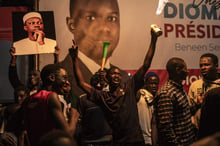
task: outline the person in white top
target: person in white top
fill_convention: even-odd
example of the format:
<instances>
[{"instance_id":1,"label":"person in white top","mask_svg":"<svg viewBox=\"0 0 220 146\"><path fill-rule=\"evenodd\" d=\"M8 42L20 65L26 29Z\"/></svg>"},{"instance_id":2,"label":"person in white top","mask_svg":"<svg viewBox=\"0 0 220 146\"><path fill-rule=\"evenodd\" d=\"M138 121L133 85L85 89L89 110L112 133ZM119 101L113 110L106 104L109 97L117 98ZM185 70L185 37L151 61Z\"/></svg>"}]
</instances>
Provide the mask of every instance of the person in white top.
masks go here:
<instances>
[{"instance_id":1,"label":"person in white top","mask_svg":"<svg viewBox=\"0 0 220 146\"><path fill-rule=\"evenodd\" d=\"M143 135L145 141L145 145L152 145L152 129L151 122L153 115L154 110L153 105L155 97L156 94L159 86L159 78L157 74L153 72L148 72L145 77L145 79L144 86L138 91L137 96L138 101L137 103L139 118L139 120Z\"/></svg>"}]
</instances>

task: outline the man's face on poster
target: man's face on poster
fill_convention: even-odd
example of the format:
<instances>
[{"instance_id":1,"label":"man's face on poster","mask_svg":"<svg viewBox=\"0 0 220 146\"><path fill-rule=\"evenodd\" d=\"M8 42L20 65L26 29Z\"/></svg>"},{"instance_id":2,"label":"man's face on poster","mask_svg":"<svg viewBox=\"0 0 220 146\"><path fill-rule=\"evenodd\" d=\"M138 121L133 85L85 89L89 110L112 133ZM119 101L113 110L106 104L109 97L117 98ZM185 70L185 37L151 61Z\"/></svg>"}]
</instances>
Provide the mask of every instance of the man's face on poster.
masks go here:
<instances>
[{"instance_id":1,"label":"man's face on poster","mask_svg":"<svg viewBox=\"0 0 220 146\"><path fill-rule=\"evenodd\" d=\"M35 17L31 17L33 18L28 18L30 19L26 20L24 27L24 31L25 30L29 33L35 32L39 30L42 30L43 32L44 27L42 19Z\"/></svg>"},{"instance_id":2,"label":"man's face on poster","mask_svg":"<svg viewBox=\"0 0 220 146\"><path fill-rule=\"evenodd\" d=\"M101 60L103 51L103 41L106 42L110 42L108 49L107 57L111 56L118 43L119 39L120 24L119 15L119 10L117 0L79 0L76 7L72 11L71 18L67 21L70 31L74 34L74 38L78 44L79 48L84 54L97 62L97 60Z\"/></svg>"}]
</instances>

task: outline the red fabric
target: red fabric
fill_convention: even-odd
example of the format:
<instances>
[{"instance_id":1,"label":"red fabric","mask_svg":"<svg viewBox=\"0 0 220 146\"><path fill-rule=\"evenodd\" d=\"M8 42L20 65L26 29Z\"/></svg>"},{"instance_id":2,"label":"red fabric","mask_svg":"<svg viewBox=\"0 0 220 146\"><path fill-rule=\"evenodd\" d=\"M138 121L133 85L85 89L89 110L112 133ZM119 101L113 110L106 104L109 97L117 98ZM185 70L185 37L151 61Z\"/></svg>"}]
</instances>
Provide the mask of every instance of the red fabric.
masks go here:
<instances>
[{"instance_id":1,"label":"red fabric","mask_svg":"<svg viewBox=\"0 0 220 146\"><path fill-rule=\"evenodd\" d=\"M52 123L54 123L50 115L50 113L48 109L48 103L49 97L52 92L50 91L43 90L39 92L32 95L33 96L28 97L28 99L24 101L24 126L28 133L28 137L29 135L31 145L35 146L39 141L40 137L44 134L54 129L55 129L55 125Z\"/></svg>"},{"instance_id":2,"label":"red fabric","mask_svg":"<svg viewBox=\"0 0 220 146\"><path fill-rule=\"evenodd\" d=\"M12 24L12 12L17 11L25 11L23 12L27 11L27 7L0 7L0 16L1 20L0 25L0 40L4 40L13 41L13 37Z\"/></svg>"}]
</instances>

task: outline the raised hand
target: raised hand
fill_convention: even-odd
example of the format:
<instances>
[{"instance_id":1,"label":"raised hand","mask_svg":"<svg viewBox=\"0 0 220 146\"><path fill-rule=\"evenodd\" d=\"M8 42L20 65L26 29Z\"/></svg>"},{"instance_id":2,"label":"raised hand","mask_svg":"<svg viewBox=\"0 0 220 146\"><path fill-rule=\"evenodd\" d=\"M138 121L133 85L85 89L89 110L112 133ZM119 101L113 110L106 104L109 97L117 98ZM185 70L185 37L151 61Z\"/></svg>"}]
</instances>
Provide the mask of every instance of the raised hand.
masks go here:
<instances>
[{"instance_id":1,"label":"raised hand","mask_svg":"<svg viewBox=\"0 0 220 146\"><path fill-rule=\"evenodd\" d=\"M41 30L36 30L34 33L34 38L39 44L40 45L46 44L44 42L45 33Z\"/></svg>"},{"instance_id":2,"label":"raised hand","mask_svg":"<svg viewBox=\"0 0 220 146\"><path fill-rule=\"evenodd\" d=\"M91 81L92 82L90 82L92 86L99 90L103 90L108 84L108 82L106 76L107 72L106 74L106 70L101 70L101 69L98 71L92 76Z\"/></svg>"},{"instance_id":3,"label":"raised hand","mask_svg":"<svg viewBox=\"0 0 220 146\"><path fill-rule=\"evenodd\" d=\"M70 120L73 120L77 122L78 118L79 118L79 114L77 110L73 108L69 108L67 112L67 115Z\"/></svg>"},{"instance_id":4,"label":"raised hand","mask_svg":"<svg viewBox=\"0 0 220 146\"><path fill-rule=\"evenodd\" d=\"M55 46L55 53L54 51L55 55L59 55L60 53L60 48L57 46Z\"/></svg>"},{"instance_id":5,"label":"raised hand","mask_svg":"<svg viewBox=\"0 0 220 146\"><path fill-rule=\"evenodd\" d=\"M9 51L11 56L10 66L11 64L11 66L15 66L16 64L16 57L15 52L16 54L16 49L13 47L11 47Z\"/></svg>"},{"instance_id":6,"label":"raised hand","mask_svg":"<svg viewBox=\"0 0 220 146\"><path fill-rule=\"evenodd\" d=\"M72 58L73 61L75 61L75 60L78 56L78 47L75 41L76 40L72 40L73 43L72 48L69 49L69 53Z\"/></svg>"},{"instance_id":7,"label":"raised hand","mask_svg":"<svg viewBox=\"0 0 220 146\"><path fill-rule=\"evenodd\" d=\"M151 32L152 40L156 40L157 38L158 37L162 35L162 31L160 26L155 24L153 25L151 25Z\"/></svg>"},{"instance_id":8,"label":"raised hand","mask_svg":"<svg viewBox=\"0 0 220 146\"><path fill-rule=\"evenodd\" d=\"M106 78L107 74L107 73L105 69L103 70L99 70L99 72L100 80L104 87L108 82L107 77Z\"/></svg>"},{"instance_id":9,"label":"raised hand","mask_svg":"<svg viewBox=\"0 0 220 146\"><path fill-rule=\"evenodd\" d=\"M58 63L59 61L60 48L57 46L55 46L54 59L54 63Z\"/></svg>"},{"instance_id":10,"label":"raised hand","mask_svg":"<svg viewBox=\"0 0 220 146\"><path fill-rule=\"evenodd\" d=\"M13 47L11 47L9 51L11 56L14 57L16 52L16 49Z\"/></svg>"}]
</instances>

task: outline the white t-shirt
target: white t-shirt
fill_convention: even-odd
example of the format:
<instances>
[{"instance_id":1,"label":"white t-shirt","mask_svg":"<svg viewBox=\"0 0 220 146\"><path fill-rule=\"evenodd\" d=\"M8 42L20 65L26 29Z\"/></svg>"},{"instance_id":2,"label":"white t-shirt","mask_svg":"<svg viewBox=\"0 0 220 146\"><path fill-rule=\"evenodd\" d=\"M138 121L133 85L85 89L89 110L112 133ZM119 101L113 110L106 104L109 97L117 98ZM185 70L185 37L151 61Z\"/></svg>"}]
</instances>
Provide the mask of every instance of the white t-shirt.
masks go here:
<instances>
[{"instance_id":1,"label":"white t-shirt","mask_svg":"<svg viewBox=\"0 0 220 146\"><path fill-rule=\"evenodd\" d=\"M152 129L151 127L151 123L153 112L153 106L154 105L150 106L147 104L152 102L154 97L153 96L151 93L144 89L140 89L138 92L140 93L140 98L138 102L137 103L138 112L139 116L139 121L142 131L145 142L145 144L149 144L152 145L151 133Z\"/></svg>"}]
</instances>

